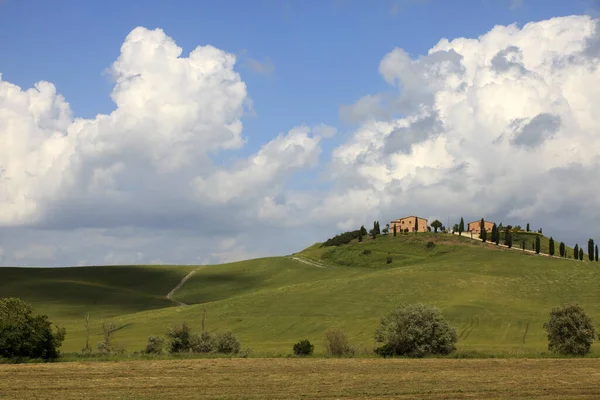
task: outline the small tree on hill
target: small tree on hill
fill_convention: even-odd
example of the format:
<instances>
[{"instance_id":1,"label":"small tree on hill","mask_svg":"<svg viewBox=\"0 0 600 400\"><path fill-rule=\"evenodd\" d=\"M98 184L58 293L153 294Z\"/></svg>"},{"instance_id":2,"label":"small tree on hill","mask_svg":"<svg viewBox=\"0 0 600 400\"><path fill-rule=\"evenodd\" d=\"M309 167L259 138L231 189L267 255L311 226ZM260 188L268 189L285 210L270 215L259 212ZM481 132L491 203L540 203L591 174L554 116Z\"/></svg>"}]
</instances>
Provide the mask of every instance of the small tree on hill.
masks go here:
<instances>
[{"instance_id":1,"label":"small tree on hill","mask_svg":"<svg viewBox=\"0 0 600 400\"><path fill-rule=\"evenodd\" d=\"M590 238L588 241L588 257L589 261L594 261L594 240Z\"/></svg>"},{"instance_id":2,"label":"small tree on hill","mask_svg":"<svg viewBox=\"0 0 600 400\"><path fill-rule=\"evenodd\" d=\"M536 254L539 254L540 252L541 245L540 240L540 236L538 235L536 235L535 244L535 250Z\"/></svg>"},{"instance_id":3,"label":"small tree on hill","mask_svg":"<svg viewBox=\"0 0 600 400\"><path fill-rule=\"evenodd\" d=\"M393 236L396 237L397 235L397 227L395 223L393 226Z\"/></svg>"},{"instance_id":4,"label":"small tree on hill","mask_svg":"<svg viewBox=\"0 0 600 400\"><path fill-rule=\"evenodd\" d=\"M415 217L415 233L418 233L418 228L419 230L418 223L418 219L419 218Z\"/></svg>"},{"instance_id":5,"label":"small tree on hill","mask_svg":"<svg viewBox=\"0 0 600 400\"><path fill-rule=\"evenodd\" d=\"M577 260L579 256L579 248L577 243L574 248L574 259L576 259Z\"/></svg>"},{"instance_id":6,"label":"small tree on hill","mask_svg":"<svg viewBox=\"0 0 600 400\"><path fill-rule=\"evenodd\" d=\"M382 356L391 355L406 355L410 357L423 357L430 354L437 354L446 355L455 350L455 344L458 338L456 330L448 325L444 320L440 312L434 307L430 307L419 303L412 305L401 305L382 318L380 325L375 334L375 341L384 344L375 351Z\"/></svg>"},{"instance_id":7,"label":"small tree on hill","mask_svg":"<svg viewBox=\"0 0 600 400\"><path fill-rule=\"evenodd\" d=\"M499 245L501 233L501 231L499 227L497 227L496 230L496 234L495 241L494 241L496 245Z\"/></svg>"},{"instance_id":8,"label":"small tree on hill","mask_svg":"<svg viewBox=\"0 0 600 400\"><path fill-rule=\"evenodd\" d=\"M360 233L361 232L363 236L366 236L368 233L365 227L364 226L363 224L360 229Z\"/></svg>"},{"instance_id":9,"label":"small tree on hill","mask_svg":"<svg viewBox=\"0 0 600 400\"><path fill-rule=\"evenodd\" d=\"M505 231L505 244L508 248L512 248L512 234L509 228L507 227Z\"/></svg>"},{"instance_id":10,"label":"small tree on hill","mask_svg":"<svg viewBox=\"0 0 600 400\"><path fill-rule=\"evenodd\" d=\"M599 258L599 251L597 243L595 246L595 261L598 262Z\"/></svg>"},{"instance_id":11,"label":"small tree on hill","mask_svg":"<svg viewBox=\"0 0 600 400\"><path fill-rule=\"evenodd\" d=\"M564 242L560 242L559 249L559 253L561 257L565 257L566 256L565 251L565 246Z\"/></svg>"},{"instance_id":12,"label":"small tree on hill","mask_svg":"<svg viewBox=\"0 0 600 400\"><path fill-rule=\"evenodd\" d=\"M375 228L373 228L370 233L373 239L376 239L377 235L377 232Z\"/></svg>"},{"instance_id":13,"label":"small tree on hill","mask_svg":"<svg viewBox=\"0 0 600 400\"><path fill-rule=\"evenodd\" d=\"M573 355L582 356L588 353L595 338L595 331L591 319L578 304L569 304L559 308L555 308L551 311L549 321L543 324L543 328L547 331L548 343L548 349L553 352L564 355Z\"/></svg>"},{"instance_id":14,"label":"small tree on hill","mask_svg":"<svg viewBox=\"0 0 600 400\"><path fill-rule=\"evenodd\" d=\"M554 241L552 237L550 237L549 242L549 254L550 256L554 256L555 252L555 245Z\"/></svg>"},{"instance_id":15,"label":"small tree on hill","mask_svg":"<svg viewBox=\"0 0 600 400\"><path fill-rule=\"evenodd\" d=\"M362 230L359 230L358 235L358 241L361 242L363 241L363 235Z\"/></svg>"},{"instance_id":16,"label":"small tree on hill","mask_svg":"<svg viewBox=\"0 0 600 400\"><path fill-rule=\"evenodd\" d=\"M431 224L431 226L434 230L434 233L437 233L438 229L442 228L442 224L439 220L435 219Z\"/></svg>"},{"instance_id":17,"label":"small tree on hill","mask_svg":"<svg viewBox=\"0 0 600 400\"><path fill-rule=\"evenodd\" d=\"M497 238L498 234L498 230L496 224L494 223L492 228L491 235L491 242L496 243Z\"/></svg>"},{"instance_id":18,"label":"small tree on hill","mask_svg":"<svg viewBox=\"0 0 600 400\"><path fill-rule=\"evenodd\" d=\"M386 226L382 231L382 233L387 235L389 232L389 224L386 224Z\"/></svg>"},{"instance_id":19,"label":"small tree on hill","mask_svg":"<svg viewBox=\"0 0 600 400\"><path fill-rule=\"evenodd\" d=\"M584 253L582 249L580 247L579 252L579 260L582 261L583 261L584 255Z\"/></svg>"},{"instance_id":20,"label":"small tree on hill","mask_svg":"<svg viewBox=\"0 0 600 400\"><path fill-rule=\"evenodd\" d=\"M487 231L486 233L484 219L482 218L480 222L480 231L479 238L484 242L486 241Z\"/></svg>"},{"instance_id":21,"label":"small tree on hill","mask_svg":"<svg viewBox=\"0 0 600 400\"><path fill-rule=\"evenodd\" d=\"M530 225L528 222L526 225L526 232L530 232Z\"/></svg>"},{"instance_id":22,"label":"small tree on hill","mask_svg":"<svg viewBox=\"0 0 600 400\"><path fill-rule=\"evenodd\" d=\"M464 231L464 222L463 217L461 217L460 222L458 228L459 236L461 236Z\"/></svg>"},{"instance_id":23,"label":"small tree on hill","mask_svg":"<svg viewBox=\"0 0 600 400\"><path fill-rule=\"evenodd\" d=\"M526 246L525 240L522 240L522 250L525 250L525 246Z\"/></svg>"}]
</instances>

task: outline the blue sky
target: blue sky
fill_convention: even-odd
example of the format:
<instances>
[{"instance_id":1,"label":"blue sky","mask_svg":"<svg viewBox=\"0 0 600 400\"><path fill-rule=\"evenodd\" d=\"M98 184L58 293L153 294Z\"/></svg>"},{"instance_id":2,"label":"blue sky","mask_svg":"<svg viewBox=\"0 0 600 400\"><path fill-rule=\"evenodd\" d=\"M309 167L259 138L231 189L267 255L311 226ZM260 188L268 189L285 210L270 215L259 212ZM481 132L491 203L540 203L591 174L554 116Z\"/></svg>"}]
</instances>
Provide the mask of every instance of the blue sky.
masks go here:
<instances>
[{"instance_id":1,"label":"blue sky","mask_svg":"<svg viewBox=\"0 0 600 400\"><path fill-rule=\"evenodd\" d=\"M221 261L293 251L353 226L415 214L430 218L486 218L558 229L567 221L572 233L562 233L568 243L585 240L595 232L583 233L577 226L600 220L600 205L586 199L584 207L572 206L586 196L583 192L554 190L550 208L533 207L551 186L532 190L532 184L550 179L586 179L598 170L595 113L580 102L593 103L599 77L595 75L598 54L592 54L599 4L594 0L376 0L136 1L0 0L0 144L10 143L0 155L0 176L8 189L0 188L0 263L74 264L81 262ZM131 31L140 26L148 29L137 33L140 43L150 43L153 30L159 28L182 48L182 59L198 46L210 45L237 58L234 68L248 92L230 97L219 111L202 104L202 96L216 97L232 88L227 85L205 93L192 92L176 97L178 110L184 116L187 102L201 104L198 120L169 119L169 89L156 89L162 78L149 74L162 61L147 54L141 65L120 50ZM154 94L156 119L124 107L118 121L108 128L95 115L112 113L117 107L110 97L116 83L107 72L117 59L151 83L141 91L116 90L122 96ZM365 96L410 97L421 110L390 108L391 116L381 117L373 108L352 124L340 117L340 106L352 106ZM246 145L233 149L219 142L216 151L205 150L219 140L210 136L237 121L237 110L250 99L256 114L241 117ZM52 93L25 92L41 80L50 82L69 104L74 116L89 119L87 129L59 114L40 115L40 104L60 104ZM211 224L222 215L241 220L254 231L214 228ZM167 69L163 79L182 94L194 81ZM172 128L190 123L208 138L171 138ZM418 61L442 39L474 39L471 48L454 41L447 49ZM310 128L323 123L338 130L331 138L292 129L304 124ZM78 227L68 208L90 211ZM172 228L185 218L199 223L196 230ZM193 192L211 184L221 197ZM200 243L202 248L182 250L177 243ZM468 197L483 194L490 197L476 206ZM106 215L123 220L122 226L109 226ZM505 70L494 69L491 60L504 59ZM398 88L385 83L385 74L401 83ZM469 88L464 102L456 81ZM565 152L565 137L578 149ZM518 30L492 28L517 23ZM86 241L70 249L60 243ZM8 91L11 83L21 88L18 94ZM153 214L162 224L142 219ZM549 19L576 15L552 23ZM562 68L551 72L546 63ZM565 80L570 76L582 76L578 81ZM56 131L65 137L55 141Z\"/></svg>"}]
</instances>

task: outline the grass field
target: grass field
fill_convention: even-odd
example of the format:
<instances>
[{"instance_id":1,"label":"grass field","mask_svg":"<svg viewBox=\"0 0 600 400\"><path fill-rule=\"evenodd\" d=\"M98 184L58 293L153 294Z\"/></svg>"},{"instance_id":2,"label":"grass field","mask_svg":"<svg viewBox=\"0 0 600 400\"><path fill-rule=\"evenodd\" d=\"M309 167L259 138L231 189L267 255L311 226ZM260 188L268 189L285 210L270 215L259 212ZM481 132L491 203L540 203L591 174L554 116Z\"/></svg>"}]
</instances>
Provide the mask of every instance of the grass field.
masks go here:
<instances>
[{"instance_id":1,"label":"grass field","mask_svg":"<svg viewBox=\"0 0 600 400\"><path fill-rule=\"evenodd\" d=\"M600 398L600 359L534 360L462 360L304 359L215 359L211 360L185 360L107 363L79 363L0 365L0 399L89 399L93 398L132 399L372 399L378 398L415 399L594 399Z\"/></svg>"},{"instance_id":2,"label":"grass field","mask_svg":"<svg viewBox=\"0 0 600 400\"><path fill-rule=\"evenodd\" d=\"M600 292L596 289L600 278L600 264L544 257L518 251L499 248L463 237L441 234L425 233L380 237L337 247L321 248L318 244L292 256L257 259L215 266L185 267L152 266L37 269L0 269L0 296L14 295L32 302L38 312L47 313L53 321L67 327L67 337L62 351L79 351L84 345L83 316L90 309L93 345L101 340L100 319L112 319L119 329L114 338L129 351L142 350L149 335L162 335L173 324L186 321L196 330L200 330L202 314L206 309L206 328L211 331L232 330L255 355L284 355L290 353L295 342L308 337L315 345L315 353L321 354L323 333L328 327L339 326L349 334L352 344L363 354L371 353L374 345L373 335L381 316L401 302L423 302L437 306L459 333L458 350L510 355L533 355L546 351L546 338L542 326L552 308L571 301L578 301L597 323L600 319ZM195 269L195 273L175 295L174 299L191 305L178 306L164 297L187 273ZM325 268L296 261L296 255L314 260ZM437 244L429 250L425 245L430 240ZM595 344L592 348L595 356L600 356ZM389 255L393 263L385 263Z\"/></svg>"}]
</instances>

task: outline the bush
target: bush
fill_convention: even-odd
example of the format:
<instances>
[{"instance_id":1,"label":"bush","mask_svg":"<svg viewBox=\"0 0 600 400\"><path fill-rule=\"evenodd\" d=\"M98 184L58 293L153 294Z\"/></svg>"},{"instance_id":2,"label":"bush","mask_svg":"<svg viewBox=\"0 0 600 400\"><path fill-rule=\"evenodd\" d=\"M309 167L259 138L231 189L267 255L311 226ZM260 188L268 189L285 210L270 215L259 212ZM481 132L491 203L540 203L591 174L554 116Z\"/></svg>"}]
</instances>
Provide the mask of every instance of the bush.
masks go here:
<instances>
[{"instance_id":1,"label":"bush","mask_svg":"<svg viewBox=\"0 0 600 400\"><path fill-rule=\"evenodd\" d=\"M227 354L237 354L240 350L240 343L238 339L232 334L234 333L227 331L229 332L220 333L216 335L215 340L215 347L217 352Z\"/></svg>"},{"instance_id":2,"label":"bush","mask_svg":"<svg viewBox=\"0 0 600 400\"><path fill-rule=\"evenodd\" d=\"M305 339L293 345L293 348L294 354L302 356L306 355L310 355L312 354L314 349L314 345L311 344L309 340Z\"/></svg>"},{"instance_id":3,"label":"bush","mask_svg":"<svg viewBox=\"0 0 600 400\"><path fill-rule=\"evenodd\" d=\"M330 328L325 332L325 336L324 343L325 354L329 356L335 356L339 357L346 356L353 356L355 352L353 348L349 344L347 336L341 329L337 328Z\"/></svg>"},{"instance_id":4,"label":"bush","mask_svg":"<svg viewBox=\"0 0 600 400\"><path fill-rule=\"evenodd\" d=\"M431 249L435 247L435 243L431 241L430 241L426 244L426 248L429 249Z\"/></svg>"},{"instance_id":5,"label":"bush","mask_svg":"<svg viewBox=\"0 0 600 400\"><path fill-rule=\"evenodd\" d=\"M0 302L0 357L7 358L25 358L56 359L59 355L59 349L66 335L66 329L58 327L53 331L47 315L41 315L33 316L32 307L27 303L17 298L2 298Z\"/></svg>"},{"instance_id":6,"label":"bush","mask_svg":"<svg viewBox=\"0 0 600 400\"><path fill-rule=\"evenodd\" d=\"M149 336L147 344L145 350L144 348L144 353L149 354L153 354L158 355L162 354L163 350L164 342L164 338L160 337L153 336Z\"/></svg>"},{"instance_id":7,"label":"bush","mask_svg":"<svg viewBox=\"0 0 600 400\"><path fill-rule=\"evenodd\" d=\"M364 249L363 252L364 255L368 255L371 254L371 250L367 249Z\"/></svg>"},{"instance_id":8,"label":"bush","mask_svg":"<svg viewBox=\"0 0 600 400\"><path fill-rule=\"evenodd\" d=\"M216 338L210 333L205 331L200 334L194 333L190 340L190 348L192 352L197 353L209 353L215 350L216 346Z\"/></svg>"},{"instance_id":9,"label":"bush","mask_svg":"<svg viewBox=\"0 0 600 400\"><path fill-rule=\"evenodd\" d=\"M419 303L414 305L401 305L381 319L381 323L375 334L375 340L384 345L376 350L376 354L395 355L405 355L411 357L423 357L430 354L437 354L446 355L455 350L455 344L458 338L455 329L450 327L444 320L440 312L434 307L430 307Z\"/></svg>"},{"instance_id":10,"label":"bush","mask_svg":"<svg viewBox=\"0 0 600 400\"><path fill-rule=\"evenodd\" d=\"M190 328L185 321L181 325L177 325L172 327L167 330L166 335L169 342L168 343L169 353L175 353L188 352L191 348L191 339L192 337Z\"/></svg>"},{"instance_id":11,"label":"bush","mask_svg":"<svg viewBox=\"0 0 600 400\"><path fill-rule=\"evenodd\" d=\"M392 263L392 257L388 255L386 259L386 263L388 264Z\"/></svg>"},{"instance_id":12,"label":"bush","mask_svg":"<svg viewBox=\"0 0 600 400\"><path fill-rule=\"evenodd\" d=\"M357 230L353 231L345 232L335 236L329 239L322 244L321 247L336 246L349 243L354 239L358 238L361 234L361 230Z\"/></svg>"},{"instance_id":13,"label":"bush","mask_svg":"<svg viewBox=\"0 0 600 400\"><path fill-rule=\"evenodd\" d=\"M595 332L591 319L578 304L568 304L560 308L555 308L551 311L549 321L543 324L543 328L547 331L548 343L548 349L553 352L564 355L575 355L582 356L588 353L595 338Z\"/></svg>"}]
</instances>

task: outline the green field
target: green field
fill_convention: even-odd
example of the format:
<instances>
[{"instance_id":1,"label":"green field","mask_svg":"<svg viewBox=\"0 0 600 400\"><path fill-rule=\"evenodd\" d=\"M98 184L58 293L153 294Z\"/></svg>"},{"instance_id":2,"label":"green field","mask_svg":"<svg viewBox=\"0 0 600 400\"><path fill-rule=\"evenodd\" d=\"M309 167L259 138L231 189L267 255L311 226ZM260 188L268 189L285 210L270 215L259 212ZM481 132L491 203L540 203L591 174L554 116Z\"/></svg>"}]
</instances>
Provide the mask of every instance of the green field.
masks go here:
<instances>
[{"instance_id":1,"label":"green field","mask_svg":"<svg viewBox=\"0 0 600 400\"><path fill-rule=\"evenodd\" d=\"M36 311L46 313L57 323L67 328L67 336L62 351L80 351L84 344L84 313L90 311L94 346L101 339L100 322L102 318L113 320L119 329L114 338L129 351L142 350L149 335L162 335L171 324L187 321L194 329L200 329L202 314L206 309L206 329L213 331L231 330L257 355L284 355L291 352L292 344L306 337L315 344L315 353L321 353L323 332L329 327L338 326L345 330L360 353L370 354L374 346L373 335L381 316L401 302L423 302L437 306L459 333L458 350L512 355L540 353L546 351L546 338L542 326L552 308L571 301L578 301L596 322L600 321L600 263L543 257L516 250L502 249L463 237L442 234L424 233L380 237L337 247L321 248L318 244L291 256L257 259L222 265L191 267L152 266L33 269L0 268L0 296L17 296L32 303ZM180 306L164 297L191 270L197 271L175 295L173 299L190 305ZM317 261L320 266L300 262L293 257ZM427 241L435 242L435 248L426 249ZM388 255L393 261L386 263Z\"/></svg>"}]
</instances>

